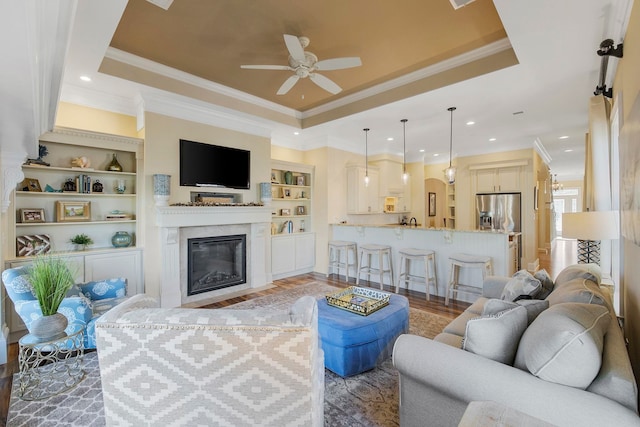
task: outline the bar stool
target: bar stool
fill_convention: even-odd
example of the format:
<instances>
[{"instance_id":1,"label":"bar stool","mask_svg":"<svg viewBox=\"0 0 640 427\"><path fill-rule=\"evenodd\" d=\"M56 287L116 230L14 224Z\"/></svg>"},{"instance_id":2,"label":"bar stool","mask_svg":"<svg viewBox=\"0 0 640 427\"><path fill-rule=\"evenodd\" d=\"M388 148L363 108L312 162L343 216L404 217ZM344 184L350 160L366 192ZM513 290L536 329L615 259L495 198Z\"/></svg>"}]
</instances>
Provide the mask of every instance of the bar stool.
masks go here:
<instances>
[{"instance_id":1,"label":"bar stool","mask_svg":"<svg viewBox=\"0 0 640 427\"><path fill-rule=\"evenodd\" d=\"M432 282L434 286L435 294L438 295L435 258L435 254L434 250L406 248L399 250L400 259L399 270L399 275L396 284L396 288L395 292L398 293L400 285L403 281L408 290L410 282L424 283L426 286L426 300L430 301L430 283ZM424 276L414 275L410 274L412 261L420 261L424 263Z\"/></svg>"},{"instance_id":2,"label":"bar stool","mask_svg":"<svg viewBox=\"0 0 640 427\"><path fill-rule=\"evenodd\" d=\"M332 270L337 273L339 280L340 268L345 269L345 278L348 283L349 279L349 267L357 268L357 246L356 242L346 241L334 240L328 242L329 257L327 273L327 278ZM351 252L353 262L349 263L349 256ZM342 262L342 256L344 252L345 260L346 261Z\"/></svg>"},{"instance_id":3,"label":"bar stool","mask_svg":"<svg viewBox=\"0 0 640 427\"><path fill-rule=\"evenodd\" d=\"M468 285L459 284L459 274L461 268L481 268L483 281L487 275L492 275L492 266L491 257L487 256L465 254L459 253L454 253L449 257L450 265L450 277L445 297L445 306L448 306L449 300L449 296L460 291L482 295L482 288L480 288Z\"/></svg>"},{"instance_id":4,"label":"bar stool","mask_svg":"<svg viewBox=\"0 0 640 427\"><path fill-rule=\"evenodd\" d=\"M358 262L358 267L356 281L357 286L359 283L361 273L367 273L367 280L370 281L371 273L380 274L380 289L383 290L383 281L384 273L388 274L391 287L394 287L394 281L391 254L391 246L375 244L362 244L360 247L360 256ZM372 257L374 254L378 259L378 263L377 267L372 267ZM384 258L386 254L388 268L384 269ZM364 265L365 254L368 264Z\"/></svg>"}]
</instances>

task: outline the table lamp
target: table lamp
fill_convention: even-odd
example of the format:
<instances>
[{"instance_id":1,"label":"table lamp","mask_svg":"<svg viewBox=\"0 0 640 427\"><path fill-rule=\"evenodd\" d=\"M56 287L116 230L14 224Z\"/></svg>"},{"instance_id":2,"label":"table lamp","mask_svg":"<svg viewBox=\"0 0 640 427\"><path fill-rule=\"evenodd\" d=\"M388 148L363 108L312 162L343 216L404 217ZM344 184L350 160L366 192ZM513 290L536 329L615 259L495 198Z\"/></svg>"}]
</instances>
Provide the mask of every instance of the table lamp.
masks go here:
<instances>
[{"instance_id":1,"label":"table lamp","mask_svg":"<svg viewBox=\"0 0 640 427\"><path fill-rule=\"evenodd\" d=\"M562 220L562 237L569 238L574 238L578 240L578 263L593 263L600 264L600 240L610 240L619 238L619 224L618 211L588 211L590 212L568 213L563 213Z\"/></svg>"}]
</instances>

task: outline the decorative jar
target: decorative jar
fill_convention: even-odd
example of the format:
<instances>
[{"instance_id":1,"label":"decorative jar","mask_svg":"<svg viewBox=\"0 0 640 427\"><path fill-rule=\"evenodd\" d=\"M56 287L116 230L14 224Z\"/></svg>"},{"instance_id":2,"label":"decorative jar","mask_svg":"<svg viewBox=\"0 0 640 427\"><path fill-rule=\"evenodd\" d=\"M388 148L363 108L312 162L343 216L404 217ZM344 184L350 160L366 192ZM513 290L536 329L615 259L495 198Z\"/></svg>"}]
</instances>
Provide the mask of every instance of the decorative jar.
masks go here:
<instances>
[{"instance_id":1,"label":"decorative jar","mask_svg":"<svg viewBox=\"0 0 640 427\"><path fill-rule=\"evenodd\" d=\"M128 232L124 231L119 231L114 234L114 235L111 240L114 247L119 248L127 247L131 245L132 240L131 236Z\"/></svg>"},{"instance_id":2,"label":"decorative jar","mask_svg":"<svg viewBox=\"0 0 640 427\"><path fill-rule=\"evenodd\" d=\"M110 171L122 172L123 170L122 166L119 163L117 159L117 155L114 153L111 161L105 170Z\"/></svg>"}]
</instances>

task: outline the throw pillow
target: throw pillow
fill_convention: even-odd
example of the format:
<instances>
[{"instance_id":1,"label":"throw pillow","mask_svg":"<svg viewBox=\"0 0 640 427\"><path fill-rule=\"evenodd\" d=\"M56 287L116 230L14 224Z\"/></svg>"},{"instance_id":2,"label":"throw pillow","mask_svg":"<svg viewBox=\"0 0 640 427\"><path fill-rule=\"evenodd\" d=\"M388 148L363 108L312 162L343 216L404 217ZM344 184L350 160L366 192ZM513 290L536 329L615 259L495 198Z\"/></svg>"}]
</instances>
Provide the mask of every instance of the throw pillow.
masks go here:
<instances>
[{"instance_id":1,"label":"throw pillow","mask_svg":"<svg viewBox=\"0 0 640 427\"><path fill-rule=\"evenodd\" d=\"M524 333L519 345L514 366L530 372L534 375L546 381L583 389L589 386L598 373L602 363L602 354L604 338L611 316L607 308L598 305L577 303L563 303L552 306L539 315Z\"/></svg>"},{"instance_id":2,"label":"throw pillow","mask_svg":"<svg viewBox=\"0 0 640 427\"><path fill-rule=\"evenodd\" d=\"M542 287L538 295L537 294L537 299L544 299L552 292L554 287L554 283L548 273L544 268L535 272L534 277L541 282Z\"/></svg>"},{"instance_id":3,"label":"throw pillow","mask_svg":"<svg viewBox=\"0 0 640 427\"><path fill-rule=\"evenodd\" d=\"M545 300L519 300L516 302L511 302L498 299L490 299L486 301L482 315L486 316L489 315L494 315L502 311L520 306L524 306L527 311L527 324L530 325L542 311L546 310L549 306L549 302Z\"/></svg>"},{"instance_id":4,"label":"throw pillow","mask_svg":"<svg viewBox=\"0 0 640 427\"><path fill-rule=\"evenodd\" d=\"M591 280L597 284L601 284L601 278L602 274L599 265L595 264L574 264L563 269L556 278L554 288L555 289L574 279L579 278Z\"/></svg>"},{"instance_id":5,"label":"throw pillow","mask_svg":"<svg viewBox=\"0 0 640 427\"><path fill-rule=\"evenodd\" d=\"M560 286L556 286L554 290L547 298L550 305L573 302L578 303L605 305L607 300L597 284L591 280L577 277L564 283Z\"/></svg>"},{"instance_id":6,"label":"throw pillow","mask_svg":"<svg viewBox=\"0 0 640 427\"><path fill-rule=\"evenodd\" d=\"M484 316L468 320L462 345L462 349L501 363L512 365L520 339L527 326L527 316L525 307L515 307L515 308L503 311L495 315Z\"/></svg>"},{"instance_id":7,"label":"throw pillow","mask_svg":"<svg viewBox=\"0 0 640 427\"><path fill-rule=\"evenodd\" d=\"M542 286L539 280L535 278L526 270L520 270L514 274L512 278L506 284L501 295L501 299L509 301L514 301L519 297L524 295L526 296L535 297L540 290Z\"/></svg>"}]
</instances>

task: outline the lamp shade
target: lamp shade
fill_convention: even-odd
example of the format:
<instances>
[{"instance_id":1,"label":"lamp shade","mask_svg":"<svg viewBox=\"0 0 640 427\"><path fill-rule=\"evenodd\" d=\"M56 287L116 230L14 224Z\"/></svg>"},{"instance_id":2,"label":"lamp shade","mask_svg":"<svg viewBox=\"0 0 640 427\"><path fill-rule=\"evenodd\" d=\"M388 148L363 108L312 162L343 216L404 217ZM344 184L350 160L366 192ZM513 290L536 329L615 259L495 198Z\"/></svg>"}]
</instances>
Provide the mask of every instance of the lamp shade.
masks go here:
<instances>
[{"instance_id":1,"label":"lamp shade","mask_svg":"<svg viewBox=\"0 0 640 427\"><path fill-rule=\"evenodd\" d=\"M583 240L604 240L619 239L619 218L618 211L589 211L591 212L568 213L564 213L562 217L562 236L566 238L573 238Z\"/></svg>"}]
</instances>

